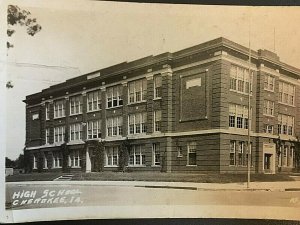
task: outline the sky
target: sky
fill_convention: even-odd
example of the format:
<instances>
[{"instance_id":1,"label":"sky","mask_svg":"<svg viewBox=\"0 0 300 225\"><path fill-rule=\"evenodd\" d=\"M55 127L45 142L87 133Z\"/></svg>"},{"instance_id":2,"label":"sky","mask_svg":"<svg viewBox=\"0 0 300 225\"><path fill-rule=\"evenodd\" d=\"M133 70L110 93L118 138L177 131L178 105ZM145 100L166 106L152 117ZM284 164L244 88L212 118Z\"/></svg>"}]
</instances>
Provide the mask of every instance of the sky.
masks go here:
<instances>
[{"instance_id":1,"label":"sky","mask_svg":"<svg viewBox=\"0 0 300 225\"><path fill-rule=\"evenodd\" d=\"M29 10L43 29L33 37L26 34L25 28L16 26L16 33L9 40L14 44L14 48L8 50L7 54L1 54L0 73L5 74L0 78L1 85L7 80L11 80L15 86L11 89L0 89L1 96L0 100L6 103L4 108L0 109L1 129L0 136L5 135L4 141L7 157L14 159L23 151L25 140L25 105L22 101L28 95L70 78L126 61L130 61L150 55L156 55L167 51L172 52L205 42L221 36L248 47L250 30L251 49L267 49L276 52L282 61L296 67L300 68L300 49L299 45L300 35L299 23L300 19L300 7L254 7L185 5L126 3L74 0L62 1L53 1L23 0L21 1L7 1L1 4L1 15L5 15L7 4L15 4L24 9ZM6 39L5 30L1 25L0 32Z\"/></svg>"}]
</instances>

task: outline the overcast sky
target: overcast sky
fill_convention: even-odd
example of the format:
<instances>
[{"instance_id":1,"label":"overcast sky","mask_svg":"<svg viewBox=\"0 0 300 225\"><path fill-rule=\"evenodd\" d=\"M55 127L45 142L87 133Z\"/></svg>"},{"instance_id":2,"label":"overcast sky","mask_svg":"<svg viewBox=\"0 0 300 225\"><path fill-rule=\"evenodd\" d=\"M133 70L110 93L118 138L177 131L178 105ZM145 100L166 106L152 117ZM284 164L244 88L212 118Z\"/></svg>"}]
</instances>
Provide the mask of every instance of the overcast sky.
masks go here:
<instances>
[{"instance_id":1,"label":"overcast sky","mask_svg":"<svg viewBox=\"0 0 300 225\"><path fill-rule=\"evenodd\" d=\"M6 67L7 66L6 79L13 82L14 88L5 91L7 101L6 110L6 141L7 157L14 159L21 153L25 142L25 105L22 101L26 95L38 92L51 85L79 75L119 63L133 60L150 55L156 55L167 51L172 52L223 36L242 45L248 46L249 35L249 27L251 27L251 48L255 50L262 49L268 49L274 51L274 42L276 52L282 61L300 68L300 49L299 45L300 35L299 23L300 19L300 7L253 7L219 6L176 5L158 4L122 3L91 1L46 1L9 1L5 3L16 4L23 9L29 10L43 29L33 37L26 34L24 27L16 27L16 32L10 40L15 45L8 52ZM2 15L6 12L2 4Z\"/></svg>"}]
</instances>

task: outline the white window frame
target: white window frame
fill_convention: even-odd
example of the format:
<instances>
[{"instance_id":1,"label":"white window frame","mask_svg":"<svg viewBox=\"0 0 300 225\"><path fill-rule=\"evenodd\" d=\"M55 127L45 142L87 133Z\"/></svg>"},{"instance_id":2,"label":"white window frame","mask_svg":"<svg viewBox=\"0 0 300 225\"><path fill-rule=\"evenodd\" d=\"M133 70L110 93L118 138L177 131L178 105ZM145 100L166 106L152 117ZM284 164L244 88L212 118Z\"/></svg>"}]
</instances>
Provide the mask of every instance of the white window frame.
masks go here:
<instances>
[{"instance_id":1,"label":"white window frame","mask_svg":"<svg viewBox=\"0 0 300 225\"><path fill-rule=\"evenodd\" d=\"M160 158L160 143L153 143L152 146L152 166L159 166L161 165Z\"/></svg>"},{"instance_id":2,"label":"white window frame","mask_svg":"<svg viewBox=\"0 0 300 225\"><path fill-rule=\"evenodd\" d=\"M155 75L153 76L154 86L154 99L161 99L162 95L162 75L160 74ZM158 80L159 79L161 80ZM161 82L158 82L159 81Z\"/></svg>"},{"instance_id":3,"label":"white window frame","mask_svg":"<svg viewBox=\"0 0 300 225\"><path fill-rule=\"evenodd\" d=\"M50 128L46 128L45 131L45 144L50 144Z\"/></svg>"},{"instance_id":4,"label":"white window frame","mask_svg":"<svg viewBox=\"0 0 300 225\"><path fill-rule=\"evenodd\" d=\"M278 95L279 97L278 102L282 104L293 106L295 106L295 85L282 81L279 81L279 90Z\"/></svg>"},{"instance_id":5,"label":"white window frame","mask_svg":"<svg viewBox=\"0 0 300 225\"><path fill-rule=\"evenodd\" d=\"M194 141L190 141L192 142L188 142L187 145L187 166L197 166L197 143ZM195 154L195 164L191 164L190 159L190 154Z\"/></svg>"},{"instance_id":6,"label":"white window frame","mask_svg":"<svg viewBox=\"0 0 300 225\"><path fill-rule=\"evenodd\" d=\"M95 139L100 139L101 137L102 125L102 121L100 120L92 120L87 122L87 138L88 140Z\"/></svg>"},{"instance_id":7,"label":"white window frame","mask_svg":"<svg viewBox=\"0 0 300 225\"><path fill-rule=\"evenodd\" d=\"M71 151L71 152L68 158L69 163L68 163L71 168L80 168L80 162L81 160L80 155L80 151L78 150L75 150Z\"/></svg>"},{"instance_id":8,"label":"white window frame","mask_svg":"<svg viewBox=\"0 0 300 225\"><path fill-rule=\"evenodd\" d=\"M117 167L119 164L119 146L111 146L109 147L105 147L105 166L108 167ZM111 155L111 158L109 158L109 155ZM115 157L116 159L116 164L115 161Z\"/></svg>"},{"instance_id":9,"label":"white window frame","mask_svg":"<svg viewBox=\"0 0 300 225\"><path fill-rule=\"evenodd\" d=\"M229 86L230 91L232 91L244 94L249 94L246 90L250 91L250 95L252 95L253 83L253 76L254 74L252 70L250 78L249 76L249 69L247 68L245 68L235 65L232 64L230 68L230 88ZM240 84L242 85L242 90L239 90ZM250 81L250 90L248 90L249 84L249 79Z\"/></svg>"},{"instance_id":10,"label":"white window frame","mask_svg":"<svg viewBox=\"0 0 300 225\"><path fill-rule=\"evenodd\" d=\"M145 145L132 145L128 156L128 166L144 166L146 165L145 158ZM131 164L131 155L133 158L132 157L133 161Z\"/></svg>"},{"instance_id":11,"label":"white window frame","mask_svg":"<svg viewBox=\"0 0 300 225\"><path fill-rule=\"evenodd\" d=\"M269 74L265 74L264 77L265 75L264 80L264 90L270 91L274 92L275 88L275 77Z\"/></svg>"},{"instance_id":12,"label":"white window frame","mask_svg":"<svg viewBox=\"0 0 300 225\"><path fill-rule=\"evenodd\" d=\"M107 137L111 137L122 136L123 130L122 131L123 121L123 117L121 116L118 116L114 117L110 117L106 119L106 135ZM109 129L111 129L111 132L110 132L109 133ZM109 134L111 133L111 135ZM114 132L115 131L117 132Z\"/></svg>"},{"instance_id":13,"label":"white window frame","mask_svg":"<svg viewBox=\"0 0 300 225\"><path fill-rule=\"evenodd\" d=\"M52 168L62 168L62 153L58 151L54 152L52 152L53 165Z\"/></svg>"},{"instance_id":14,"label":"white window frame","mask_svg":"<svg viewBox=\"0 0 300 225\"><path fill-rule=\"evenodd\" d=\"M38 157L36 153L34 153L33 156L33 169L37 169L38 161Z\"/></svg>"},{"instance_id":15,"label":"white window frame","mask_svg":"<svg viewBox=\"0 0 300 225\"><path fill-rule=\"evenodd\" d=\"M88 92L87 95L87 112L91 112L98 111L102 109L102 105L101 90L97 90L97 91ZM91 110L89 106L91 105Z\"/></svg>"},{"instance_id":16,"label":"white window frame","mask_svg":"<svg viewBox=\"0 0 300 225\"><path fill-rule=\"evenodd\" d=\"M54 143L59 143L64 142L65 136L65 126L56 126L58 127L54 127Z\"/></svg>"},{"instance_id":17,"label":"white window frame","mask_svg":"<svg viewBox=\"0 0 300 225\"><path fill-rule=\"evenodd\" d=\"M81 140L82 138L82 133L83 129L82 128L82 124L80 123L72 123L74 124L70 124L69 130L70 130L69 136L69 140L72 141Z\"/></svg>"},{"instance_id":18,"label":"white window frame","mask_svg":"<svg viewBox=\"0 0 300 225\"><path fill-rule=\"evenodd\" d=\"M117 107L122 106L123 106L123 98L122 96L123 90L122 91L123 86L121 85L115 85L117 86L107 87L106 90L106 108L108 109ZM111 105L109 104L111 101Z\"/></svg>"},{"instance_id":19,"label":"white window frame","mask_svg":"<svg viewBox=\"0 0 300 225\"><path fill-rule=\"evenodd\" d=\"M43 156L43 169L48 169L48 160L44 151Z\"/></svg>"},{"instance_id":20,"label":"white window frame","mask_svg":"<svg viewBox=\"0 0 300 225\"><path fill-rule=\"evenodd\" d=\"M83 102L82 95L76 95L78 96L73 96L69 98L70 110L70 115L75 115L82 114L82 108Z\"/></svg>"},{"instance_id":21,"label":"white window frame","mask_svg":"<svg viewBox=\"0 0 300 225\"><path fill-rule=\"evenodd\" d=\"M59 118L65 117L65 101L63 100L57 100L55 101L54 102L54 119Z\"/></svg>"},{"instance_id":22,"label":"white window frame","mask_svg":"<svg viewBox=\"0 0 300 225\"><path fill-rule=\"evenodd\" d=\"M51 104L47 103L45 105L45 118L46 120L50 120L50 105Z\"/></svg>"},{"instance_id":23,"label":"white window frame","mask_svg":"<svg viewBox=\"0 0 300 225\"><path fill-rule=\"evenodd\" d=\"M264 100L264 106L263 115L268 116L274 116L275 105L274 101L266 100Z\"/></svg>"},{"instance_id":24,"label":"white window frame","mask_svg":"<svg viewBox=\"0 0 300 225\"><path fill-rule=\"evenodd\" d=\"M161 125L162 121L162 111L160 110L155 110L153 114L154 115L153 126L154 129L152 130L155 132L161 132L161 128L163 127L161 127L162 123Z\"/></svg>"},{"instance_id":25,"label":"white window frame","mask_svg":"<svg viewBox=\"0 0 300 225\"><path fill-rule=\"evenodd\" d=\"M282 114L278 114L278 133L290 136L294 136L295 132L294 130L295 128L295 117L293 116ZM286 128L286 134L284 131L285 129L283 128ZM292 132L290 133L290 128Z\"/></svg>"},{"instance_id":26,"label":"white window frame","mask_svg":"<svg viewBox=\"0 0 300 225\"><path fill-rule=\"evenodd\" d=\"M128 83L128 104L131 104L140 102L144 102L146 101L147 93L147 80L146 78L142 78L142 79L132 81ZM136 93L140 93L139 99L137 98L138 94Z\"/></svg>"},{"instance_id":27,"label":"white window frame","mask_svg":"<svg viewBox=\"0 0 300 225\"><path fill-rule=\"evenodd\" d=\"M230 129L248 129L249 125L248 111L248 107L246 106L235 104L230 103L229 106L229 118L228 116L229 125L228 125ZM241 127L238 127L238 118L242 118L242 122ZM231 118L234 118L234 127L232 126L230 126L232 121ZM252 111L250 108L250 118L252 115Z\"/></svg>"},{"instance_id":28,"label":"white window frame","mask_svg":"<svg viewBox=\"0 0 300 225\"><path fill-rule=\"evenodd\" d=\"M230 144L229 157L229 166L235 166L236 164L236 141L234 140L230 140ZM233 163L234 164L231 164L231 154L233 154L233 160L234 158Z\"/></svg>"},{"instance_id":29,"label":"white window frame","mask_svg":"<svg viewBox=\"0 0 300 225\"><path fill-rule=\"evenodd\" d=\"M135 134L142 134L147 132L147 112L143 112L141 113L129 114L128 117L128 134L132 135ZM133 129L131 129L131 126L133 126ZM132 130L133 132L130 131ZM137 129L138 128L140 129Z\"/></svg>"}]
</instances>

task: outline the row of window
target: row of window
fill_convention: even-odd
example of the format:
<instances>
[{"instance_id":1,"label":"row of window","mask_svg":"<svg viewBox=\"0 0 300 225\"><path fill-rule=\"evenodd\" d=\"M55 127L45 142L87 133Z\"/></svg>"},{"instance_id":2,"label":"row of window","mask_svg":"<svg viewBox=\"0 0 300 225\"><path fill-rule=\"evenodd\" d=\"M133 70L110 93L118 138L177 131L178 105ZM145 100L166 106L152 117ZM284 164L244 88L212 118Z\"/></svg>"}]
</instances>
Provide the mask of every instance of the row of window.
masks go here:
<instances>
[{"instance_id":1,"label":"row of window","mask_svg":"<svg viewBox=\"0 0 300 225\"><path fill-rule=\"evenodd\" d=\"M243 68L235 65L231 65L230 70L230 90L235 91L242 93L248 94L249 93L249 89L250 87L250 92L252 92L253 74L253 72L252 71L251 76L249 76L249 69Z\"/></svg>"},{"instance_id":2,"label":"row of window","mask_svg":"<svg viewBox=\"0 0 300 225\"><path fill-rule=\"evenodd\" d=\"M230 104L229 107L229 127L235 128L248 129L248 107L241 105L234 104Z\"/></svg>"},{"instance_id":3,"label":"row of window","mask_svg":"<svg viewBox=\"0 0 300 225\"><path fill-rule=\"evenodd\" d=\"M231 140L230 143L230 160L229 165L236 166L247 166L248 162L247 163L248 157L248 146L247 142L241 141ZM250 154L252 151L252 146L250 142ZM251 158L251 166L252 164L252 156Z\"/></svg>"},{"instance_id":4,"label":"row of window","mask_svg":"<svg viewBox=\"0 0 300 225\"><path fill-rule=\"evenodd\" d=\"M279 167L293 167L295 162L294 163L295 157L295 148L294 146L290 146L290 148L287 146L281 146L280 148L280 152L278 164Z\"/></svg>"},{"instance_id":5,"label":"row of window","mask_svg":"<svg viewBox=\"0 0 300 225\"><path fill-rule=\"evenodd\" d=\"M128 134L141 134L147 132L147 116L146 111L142 113L130 114L128 116ZM113 117L107 118L106 123L106 135L109 137L122 136L123 118L122 116ZM101 138L101 127L102 125L101 120L96 120L92 121L87 121L87 139ZM79 140L83 140L83 123L74 123L69 126L69 141ZM54 128L54 143L61 142L65 142L65 126L58 126ZM161 111L154 111L154 131L157 132L161 131ZM45 129L45 136L46 144L49 144L50 140L50 128Z\"/></svg>"},{"instance_id":6,"label":"row of window","mask_svg":"<svg viewBox=\"0 0 300 225\"><path fill-rule=\"evenodd\" d=\"M147 92L147 81L146 78L134 81L128 83L128 103L134 103L141 102L146 100ZM118 85L116 86L107 88L106 93L106 107L111 108L121 106L123 105L123 85ZM87 112L90 112L100 110L102 105L101 100L101 90L91 92L87 93ZM83 99L81 95L76 96L69 98L70 104L70 115L82 114L83 103ZM65 100L58 100L54 102L54 118L60 118L65 116ZM160 98L162 91L162 79L161 75L154 75L154 99ZM50 120L50 105L46 103L46 120Z\"/></svg>"}]
</instances>

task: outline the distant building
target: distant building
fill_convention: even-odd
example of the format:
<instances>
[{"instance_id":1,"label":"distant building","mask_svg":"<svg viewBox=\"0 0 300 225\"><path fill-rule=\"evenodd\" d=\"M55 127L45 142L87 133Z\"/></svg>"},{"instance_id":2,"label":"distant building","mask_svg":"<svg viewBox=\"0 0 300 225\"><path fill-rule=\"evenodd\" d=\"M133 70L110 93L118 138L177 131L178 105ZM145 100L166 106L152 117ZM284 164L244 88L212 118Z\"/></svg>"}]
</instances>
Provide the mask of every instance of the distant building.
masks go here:
<instances>
[{"instance_id":1,"label":"distant building","mask_svg":"<svg viewBox=\"0 0 300 225\"><path fill-rule=\"evenodd\" d=\"M266 50L251 51L251 74L248 69L249 49L222 37L208 42L176 52L146 57L135 61L122 63L71 79L43 90L38 93L26 97L26 143L25 154L27 171L54 171L58 170L81 171L117 170L122 161L128 171L205 172L234 173L242 173L247 171L247 130L249 125L248 110L248 95L250 90L251 98L251 171L257 173L272 173L292 171L296 164L295 152L299 142L299 117L300 91L299 86L300 70L280 61L276 54Z\"/></svg>"}]
</instances>

